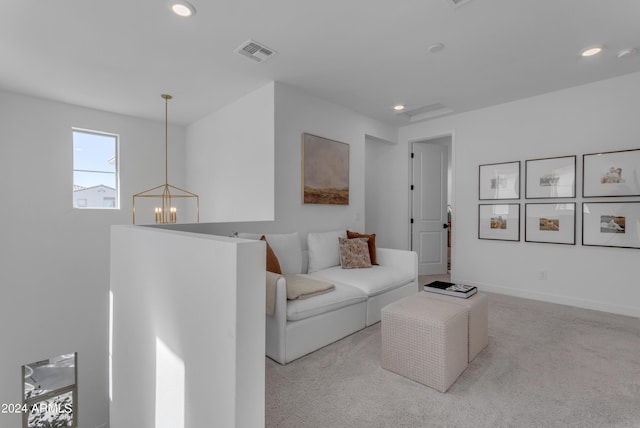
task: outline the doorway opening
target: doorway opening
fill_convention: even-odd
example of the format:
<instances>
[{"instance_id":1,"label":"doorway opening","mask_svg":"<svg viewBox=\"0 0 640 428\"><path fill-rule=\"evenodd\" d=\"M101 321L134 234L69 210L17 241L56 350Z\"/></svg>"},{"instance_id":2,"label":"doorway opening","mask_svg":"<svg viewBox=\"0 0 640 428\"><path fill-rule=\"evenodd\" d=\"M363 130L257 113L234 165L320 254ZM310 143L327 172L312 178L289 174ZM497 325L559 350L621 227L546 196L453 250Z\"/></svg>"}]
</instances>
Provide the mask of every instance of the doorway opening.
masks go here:
<instances>
[{"instance_id":1,"label":"doorway opening","mask_svg":"<svg viewBox=\"0 0 640 428\"><path fill-rule=\"evenodd\" d=\"M411 232L411 248L418 254L419 270L419 275L448 275L452 268L452 211L452 150L452 135L438 137L411 142L411 198L411 220L410 224Z\"/></svg>"}]
</instances>

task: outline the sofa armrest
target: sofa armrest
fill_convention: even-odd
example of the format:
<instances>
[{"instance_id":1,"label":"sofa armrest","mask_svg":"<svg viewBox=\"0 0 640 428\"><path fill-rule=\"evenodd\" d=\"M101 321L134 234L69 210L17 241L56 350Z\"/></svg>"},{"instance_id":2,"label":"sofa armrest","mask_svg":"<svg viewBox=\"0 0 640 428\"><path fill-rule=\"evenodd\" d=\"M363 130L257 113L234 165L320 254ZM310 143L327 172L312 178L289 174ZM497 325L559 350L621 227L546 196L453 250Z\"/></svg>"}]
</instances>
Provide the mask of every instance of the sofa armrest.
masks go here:
<instances>
[{"instance_id":1,"label":"sofa armrest","mask_svg":"<svg viewBox=\"0 0 640 428\"><path fill-rule=\"evenodd\" d=\"M276 288L275 310L273 315L266 315L266 355L280 363L285 365L286 345L286 332L287 310L287 303L286 280L284 276L277 279Z\"/></svg>"},{"instance_id":2,"label":"sofa armrest","mask_svg":"<svg viewBox=\"0 0 640 428\"><path fill-rule=\"evenodd\" d=\"M411 274L417 285L418 279L418 262L417 253L413 251L393 249L383 248L376 248L376 257L379 265L392 267Z\"/></svg>"}]
</instances>

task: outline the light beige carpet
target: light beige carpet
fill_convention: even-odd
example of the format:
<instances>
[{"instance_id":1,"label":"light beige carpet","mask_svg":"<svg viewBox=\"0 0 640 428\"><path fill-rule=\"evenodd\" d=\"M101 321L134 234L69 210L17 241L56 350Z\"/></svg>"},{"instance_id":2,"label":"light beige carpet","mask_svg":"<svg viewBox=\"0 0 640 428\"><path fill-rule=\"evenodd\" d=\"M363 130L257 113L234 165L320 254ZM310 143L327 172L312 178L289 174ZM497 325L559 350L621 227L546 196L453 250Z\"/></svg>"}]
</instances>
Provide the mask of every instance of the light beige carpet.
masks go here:
<instances>
[{"instance_id":1,"label":"light beige carpet","mask_svg":"<svg viewBox=\"0 0 640 428\"><path fill-rule=\"evenodd\" d=\"M285 366L266 359L266 427L278 428L439 427L640 427L640 319L494 294L489 294L489 346L475 359L447 393L443 394L380 368L380 323L374 325Z\"/></svg>"}]
</instances>

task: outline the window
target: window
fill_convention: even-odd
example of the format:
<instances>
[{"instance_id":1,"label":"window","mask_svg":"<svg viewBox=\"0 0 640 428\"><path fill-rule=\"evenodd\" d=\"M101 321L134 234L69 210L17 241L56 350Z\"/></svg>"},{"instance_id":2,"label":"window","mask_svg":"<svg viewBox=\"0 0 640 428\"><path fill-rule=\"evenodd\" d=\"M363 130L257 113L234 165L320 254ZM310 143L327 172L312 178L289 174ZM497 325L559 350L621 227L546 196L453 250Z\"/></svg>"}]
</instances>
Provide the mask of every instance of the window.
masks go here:
<instances>
[{"instance_id":1,"label":"window","mask_svg":"<svg viewBox=\"0 0 640 428\"><path fill-rule=\"evenodd\" d=\"M73 129L73 208L100 208L115 209L119 208L118 167L118 135L78 129Z\"/></svg>"}]
</instances>

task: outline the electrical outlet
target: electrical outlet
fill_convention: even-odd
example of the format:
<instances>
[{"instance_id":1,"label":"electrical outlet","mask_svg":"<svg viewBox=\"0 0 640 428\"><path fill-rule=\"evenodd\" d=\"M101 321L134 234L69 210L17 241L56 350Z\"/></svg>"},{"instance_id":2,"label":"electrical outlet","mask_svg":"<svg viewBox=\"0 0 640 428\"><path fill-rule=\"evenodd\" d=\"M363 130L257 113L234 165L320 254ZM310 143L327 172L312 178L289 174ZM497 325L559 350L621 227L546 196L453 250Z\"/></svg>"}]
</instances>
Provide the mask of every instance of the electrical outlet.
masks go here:
<instances>
[{"instance_id":1,"label":"electrical outlet","mask_svg":"<svg viewBox=\"0 0 640 428\"><path fill-rule=\"evenodd\" d=\"M547 280L548 278L548 272L545 270L543 270L539 272L539 280Z\"/></svg>"}]
</instances>

